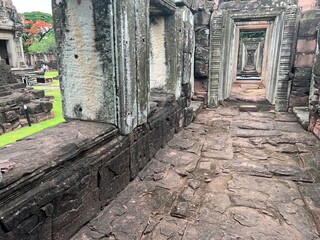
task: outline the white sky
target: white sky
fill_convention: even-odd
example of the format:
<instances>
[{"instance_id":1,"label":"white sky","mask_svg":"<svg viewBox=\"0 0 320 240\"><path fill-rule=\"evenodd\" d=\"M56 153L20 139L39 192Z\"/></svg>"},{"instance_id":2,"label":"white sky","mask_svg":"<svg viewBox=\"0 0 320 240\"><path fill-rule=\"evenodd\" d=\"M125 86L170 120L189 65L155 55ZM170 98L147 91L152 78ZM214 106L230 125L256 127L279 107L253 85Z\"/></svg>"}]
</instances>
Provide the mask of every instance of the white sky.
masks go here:
<instances>
[{"instance_id":1,"label":"white sky","mask_svg":"<svg viewBox=\"0 0 320 240\"><path fill-rule=\"evenodd\" d=\"M17 9L18 12L21 13L26 12L39 11L48 13L52 14L51 4L51 0L12 0L13 4Z\"/></svg>"}]
</instances>

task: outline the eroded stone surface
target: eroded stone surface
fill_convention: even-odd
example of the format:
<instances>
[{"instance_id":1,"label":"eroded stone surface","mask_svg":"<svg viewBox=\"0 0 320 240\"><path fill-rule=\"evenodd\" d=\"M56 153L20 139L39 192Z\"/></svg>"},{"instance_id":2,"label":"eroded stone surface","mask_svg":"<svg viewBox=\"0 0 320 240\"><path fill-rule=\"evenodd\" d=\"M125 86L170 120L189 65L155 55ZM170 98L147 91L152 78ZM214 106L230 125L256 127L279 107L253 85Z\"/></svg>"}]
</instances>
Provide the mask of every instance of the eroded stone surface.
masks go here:
<instances>
[{"instance_id":1,"label":"eroded stone surface","mask_svg":"<svg viewBox=\"0 0 320 240\"><path fill-rule=\"evenodd\" d=\"M198 116L195 122L180 132L163 148L131 184L98 216L73 237L73 239L181 239L185 240L204 239L319 239L318 231L320 224L320 191L317 183L319 164L319 143L311 133L305 132L289 113L279 115L271 112L241 113L235 108L219 108L215 110L205 111Z\"/></svg>"}]
</instances>

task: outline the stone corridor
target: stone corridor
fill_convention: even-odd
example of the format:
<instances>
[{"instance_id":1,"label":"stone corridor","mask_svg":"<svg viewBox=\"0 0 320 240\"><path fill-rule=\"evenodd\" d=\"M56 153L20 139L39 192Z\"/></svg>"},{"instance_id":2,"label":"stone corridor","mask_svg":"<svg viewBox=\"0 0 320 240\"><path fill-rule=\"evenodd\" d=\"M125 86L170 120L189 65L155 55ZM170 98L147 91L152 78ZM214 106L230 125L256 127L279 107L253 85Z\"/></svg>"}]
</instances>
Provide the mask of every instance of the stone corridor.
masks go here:
<instances>
[{"instance_id":1,"label":"stone corridor","mask_svg":"<svg viewBox=\"0 0 320 240\"><path fill-rule=\"evenodd\" d=\"M181 239L185 240L206 239L286 239L290 240L299 239L310 240L319 238L317 229L320 230L320 200L319 168L320 144L314 135L305 131L296 121L295 117L288 113L260 112L241 112L235 107L222 107L214 110L204 110L189 127L178 133L148 164L135 180L129 184L125 190L93 220L80 230L72 239L117 239L121 240L138 239Z\"/></svg>"}]
</instances>

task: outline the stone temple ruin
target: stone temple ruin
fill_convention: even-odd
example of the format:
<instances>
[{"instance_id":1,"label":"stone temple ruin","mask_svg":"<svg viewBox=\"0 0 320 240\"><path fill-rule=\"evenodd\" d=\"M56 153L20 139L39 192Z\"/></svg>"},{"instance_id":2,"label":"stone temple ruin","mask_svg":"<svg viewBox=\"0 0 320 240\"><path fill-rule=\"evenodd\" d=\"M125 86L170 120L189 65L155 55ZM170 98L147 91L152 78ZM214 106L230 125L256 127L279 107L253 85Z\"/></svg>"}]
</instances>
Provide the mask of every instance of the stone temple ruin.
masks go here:
<instances>
[{"instance_id":1,"label":"stone temple ruin","mask_svg":"<svg viewBox=\"0 0 320 240\"><path fill-rule=\"evenodd\" d=\"M0 135L6 132L28 125L23 108L26 104L29 110L32 122L38 122L53 117L52 108L52 103L50 99L45 97L44 91L39 91L25 88L26 86L19 77L12 73L11 69L14 68L19 69L19 67L24 66L24 56L22 48L22 43L20 35L22 28L22 21L10 0L2 0L0 3Z\"/></svg>"},{"instance_id":2,"label":"stone temple ruin","mask_svg":"<svg viewBox=\"0 0 320 240\"><path fill-rule=\"evenodd\" d=\"M39 133L1 150L0 160L3 177L0 187L0 236L6 239L22 239L27 236L33 239L70 239L83 225L89 221L129 183L156 153L163 146L173 137L174 133L189 125L194 117L204 105L212 108L231 100L243 100L265 102L277 112L295 111L305 126L320 138L319 89L320 78L319 29L320 12L318 0L254 0L250 1L172 0L52 0L56 34L58 42L64 117L70 121ZM309 111L311 116L303 119L300 114Z\"/></svg>"},{"instance_id":3,"label":"stone temple ruin","mask_svg":"<svg viewBox=\"0 0 320 240\"><path fill-rule=\"evenodd\" d=\"M0 3L0 59L3 59L7 65L10 65L11 67L18 68L25 65L24 60L24 55L22 45L22 40L20 36L23 26L21 17L18 14L14 6L13 5L11 0L1 0Z\"/></svg>"}]
</instances>

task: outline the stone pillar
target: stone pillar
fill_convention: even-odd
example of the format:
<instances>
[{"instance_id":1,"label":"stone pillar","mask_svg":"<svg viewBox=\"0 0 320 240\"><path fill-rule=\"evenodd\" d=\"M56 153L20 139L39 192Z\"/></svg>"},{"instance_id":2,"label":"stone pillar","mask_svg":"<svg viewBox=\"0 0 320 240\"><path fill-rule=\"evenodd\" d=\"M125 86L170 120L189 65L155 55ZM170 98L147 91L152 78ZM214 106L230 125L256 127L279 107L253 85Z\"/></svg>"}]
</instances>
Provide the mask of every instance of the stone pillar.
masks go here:
<instances>
[{"instance_id":1,"label":"stone pillar","mask_svg":"<svg viewBox=\"0 0 320 240\"><path fill-rule=\"evenodd\" d=\"M193 94L194 90L194 66L195 44L194 19L194 17L190 9L186 7L181 7L183 8L178 9L177 13L178 17L178 24L181 24L178 27L179 31L177 36L178 42L177 41L178 55L178 61L177 65L180 65L181 67L177 73L178 82L181 82L182 85L183 95L190 99Z\"/></svg>"},{"instance_id":2,"label":"stone pillar","mask_svg":"<svg viewBox=\"0 0 320 240\"><path fill-rule=\"evenodd\" d=\"M12 38L7 41L7 50L9 61L9 65L12 67L18 67L19 65L19 59L17 58L16 45L15 40L16 39Z\"/></svg>"},{"instance_id":3,"label":"stone pillar","mask_svg":"<svg viewBox=\"0 0 320 240\"><path fill-rule=\"evenodd\" d=\"M52 0L55 28L59 52L59 69L61 77L61 83L64 117L68 119L76 119L111 123L117 126L122 134L127 134L138 125L146 121L148 112L149 73L148 48L148 30L149 24L148 5L142 0L129 1L123 0L90 0L86 1L76 0Z\"/></svg>"},{"instance_id":4,"label":"stone pillar","mask_svg":"<svg viewBox=\"0 0 320 240\"><path fill-rule=\"evenodd\" d=\"M279 68L278 72L276 96L275 103L275 110L281 112L285 112L288 110L289 102L289 90L290 88L289 77L293 64L293 59L294 54L293 53L295 50L294 46L296 42L296 30L297 24L296 20L297 14L297 7L292 6L286 8L284 17L283 38L281 45L280 56Z\"/></svg>"},{"instance_id":5,"label":"stone pillar","mask_svg":"<svg viewBox=\"0 0 320 240\"><path fill-rule=\"evenodd\" d=\"M15 43L17 56L18 61L17 61L18 63L17 67L25 67L26 65L25 61L25 57L23 49L22 38L20 37L16 37L15 39Z\"/></svg>"}]
</instances>

